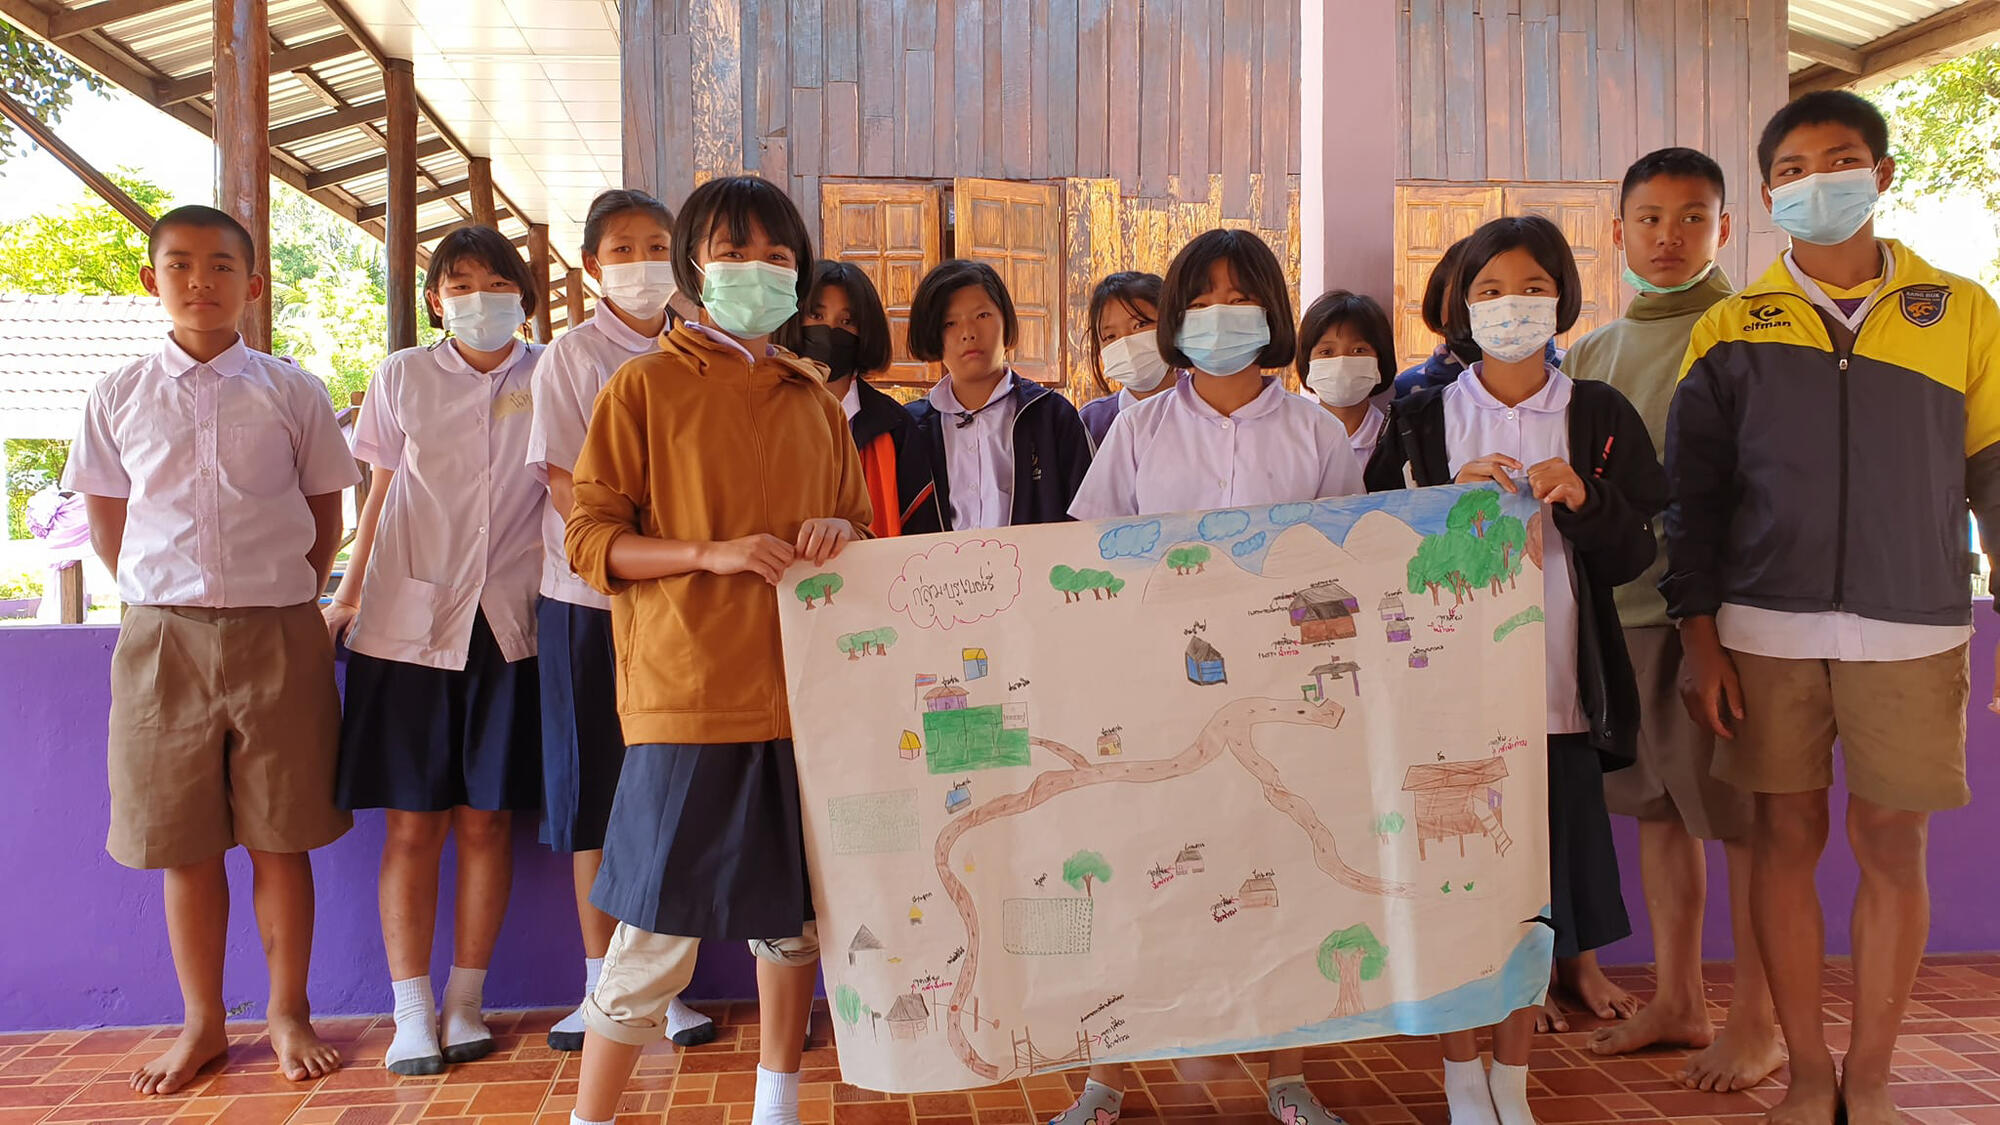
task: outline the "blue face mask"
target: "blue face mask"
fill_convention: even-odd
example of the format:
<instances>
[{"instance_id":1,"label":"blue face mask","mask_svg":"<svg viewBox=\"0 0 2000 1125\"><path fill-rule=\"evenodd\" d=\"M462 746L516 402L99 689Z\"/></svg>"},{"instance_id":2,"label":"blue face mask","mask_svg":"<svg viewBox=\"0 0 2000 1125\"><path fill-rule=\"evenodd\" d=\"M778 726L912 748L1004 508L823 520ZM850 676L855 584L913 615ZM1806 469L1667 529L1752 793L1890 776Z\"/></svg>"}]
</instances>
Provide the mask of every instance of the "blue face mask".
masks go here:
<instances>
[{"instance_id":1,"label":"blue face mask","mask_svg":"<svg viewBox=\"0 0 2000 1125\"><path fill-rule=\"evenodd\" d=\"M1270 343L1271 331L1265 310L1259 305L1214 305L1186 312L1175 345L1198 370L1217 376L1234 375L1252 366L1260 353Z\"/></svg>"},{"instance_id":2,"label":"blue face mask","mask_svg":"<svg viewBox=\"0 0 2000 1125\"><path fill-rule=\"evenodd\" d=\"M740 339L753 339L769 335L798 312L797 270L765 262L713 262L701 268L703 279L701 302L717 326L727 333Z\"/></svg>"},{"instance_id":3,"label":"blue face mask","mask_svg":"<svg viewBox=\"0 0 2000 1125\"><path fill-rule=\"evenodd\" d=\"M1770 190L1773 222L1794 239L1814 245L1836 246L1854 236L1870 219L1879 196L1876 186L1876 169L1872 167L1809 175Z\"/></svg>"},{"instance_id":4,"label":"blue face mask","mask_svg":"<svg viewBox=\"0 0 2000 1125\"><path fill-rule=\"evenodd\" d=\"M1712 262L1687 281L1676 286L1666 287L1659 286L1645 279L1632 270L1628 262L1622 270L1622 278L1625 283L1639 293L1653 296L1677 294L1691 289L1706 280L1713 271L1714 266Z\"/></svg>"}]
</instances>

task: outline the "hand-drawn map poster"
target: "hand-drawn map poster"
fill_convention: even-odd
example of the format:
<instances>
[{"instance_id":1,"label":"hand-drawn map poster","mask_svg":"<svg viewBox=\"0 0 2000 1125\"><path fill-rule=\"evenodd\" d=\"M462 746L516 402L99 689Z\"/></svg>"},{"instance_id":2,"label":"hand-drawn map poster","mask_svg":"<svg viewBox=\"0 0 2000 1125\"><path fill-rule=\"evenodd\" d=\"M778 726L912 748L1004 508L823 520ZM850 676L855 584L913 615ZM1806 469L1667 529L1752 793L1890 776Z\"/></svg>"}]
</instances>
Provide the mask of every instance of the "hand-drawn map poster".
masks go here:
<instances>
[{"instance_id":1,"label":"hand-drawn map poster","mask_svg":"<svg viewBox=\"0 0 2000 1125\"><path fill-rule=\"evenodd\" d=\"M825 570L794 567L779 590L806 839L844 1079L888 1092L946 1091L1092 1063L1229 1052L1481 1026L1539 998L1549 977L1548 878L1540 508L1487 486L1442 488L1261 508L855 543Z\"/></svg>"}]
</instances>

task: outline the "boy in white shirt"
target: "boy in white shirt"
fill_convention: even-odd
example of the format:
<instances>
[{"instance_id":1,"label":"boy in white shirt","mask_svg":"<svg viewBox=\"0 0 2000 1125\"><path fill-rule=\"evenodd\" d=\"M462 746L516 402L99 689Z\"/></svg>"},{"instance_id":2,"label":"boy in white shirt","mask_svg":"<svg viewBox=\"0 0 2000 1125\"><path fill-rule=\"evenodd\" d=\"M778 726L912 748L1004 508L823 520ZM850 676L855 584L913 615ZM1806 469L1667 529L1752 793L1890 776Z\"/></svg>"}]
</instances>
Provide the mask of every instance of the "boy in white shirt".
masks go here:
<instances>
[{"instance_id":1,"label":"boy in white shirt","mask_svg":"<svg viewBox=\"0 0 2000 1125\"><path fill-rule=\"evenodd\" d=\"M281 1072L294 1081L315 1080L338 1069L341 1056L311 1028L306 986L315 908L309 852L340 837L352 822L332 801L340 716L331 648L316 606L342 531L340 491L359 481L323 385L294 365L246 348L235 325L263 287L249 232L222 211L191 205L162 215L152 230L141 279L175 324L161 350L108 376L93 387L63 486L86 495L93 549L118 580L126 611L113 661L108 751L112 814L107 850L126 867L164 869L168 929L186 1010L181 1034L167 1051L132 1072L130 1086L144 1094L174 1094L227 1051L222 978L230 898L223 855L238 843L249 850L258 885L255 903L272 985L266 1017Z\"/></svg>"}]
</instances>

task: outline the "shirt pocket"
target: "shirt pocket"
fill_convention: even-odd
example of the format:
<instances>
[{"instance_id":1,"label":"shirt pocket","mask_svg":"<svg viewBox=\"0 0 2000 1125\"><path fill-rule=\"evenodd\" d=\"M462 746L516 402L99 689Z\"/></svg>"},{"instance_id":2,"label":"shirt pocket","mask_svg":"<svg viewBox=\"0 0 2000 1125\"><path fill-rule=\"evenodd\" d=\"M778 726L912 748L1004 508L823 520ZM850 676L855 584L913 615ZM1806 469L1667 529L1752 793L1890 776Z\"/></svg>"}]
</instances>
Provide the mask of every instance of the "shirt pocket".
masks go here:
<instances>
[{"instance_id":1,"label":"shirt pocket","mask_svg":"<svg viewBox=\"0 0 2000 1125\"><path fill-rule=\"evenodd\" d=\"M387 574L372 574L368 577L362 608L368 627L387 639L425 644L430 644L435 621L442 615L449 587L412 578Z\"/></svg>"},{"instance_id":2,"label":"shirt pocket","mask_svg":"<svg viewBox=\"0 0 2000 1125\"><path fill-rule=\"evenodd\" d=\"M279 422L264 422L227 425L222 429L217 457L225 479L231 488L247 495L271 496L298 491L298 465L290 431Z\"/></svg>"}]
</instances>

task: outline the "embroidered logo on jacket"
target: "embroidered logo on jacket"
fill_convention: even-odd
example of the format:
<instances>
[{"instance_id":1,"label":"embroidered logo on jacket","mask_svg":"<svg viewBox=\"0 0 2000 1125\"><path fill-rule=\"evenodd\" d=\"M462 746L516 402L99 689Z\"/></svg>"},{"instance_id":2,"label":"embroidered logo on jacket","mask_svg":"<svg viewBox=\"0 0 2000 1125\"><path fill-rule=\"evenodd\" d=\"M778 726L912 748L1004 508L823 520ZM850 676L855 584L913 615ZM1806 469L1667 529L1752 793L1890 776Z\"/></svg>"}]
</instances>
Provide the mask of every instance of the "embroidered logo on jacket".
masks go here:
<instances>
[{"instance_id":1,"label":"embroidered logo on jacket","mask_svg":"<svg viewBox=\"0 0 2000 1125\"><path fill-rule=\"evenodd\" d=\"M1785 310L1783 306L1771 303L1767 303L1750 309L1749 314L1752 320L1743 327L1745 332L1754 332L1791 326L1791 321L1784 317Z\"/></svg>"},{"instance_id":2,"label":"embroidered logo on jacket","mask_svg":"<svg viewBox=\"0 0 2000 1125\"><path fill-rule=\"evenodd\" d=\"M1949 295L1948 288L1941 286L1912 286L1900 291L1902 313L1909 322L1918 327L1929 327L1939 322L1943 317Z\"/></svg>"}]
</instances>

